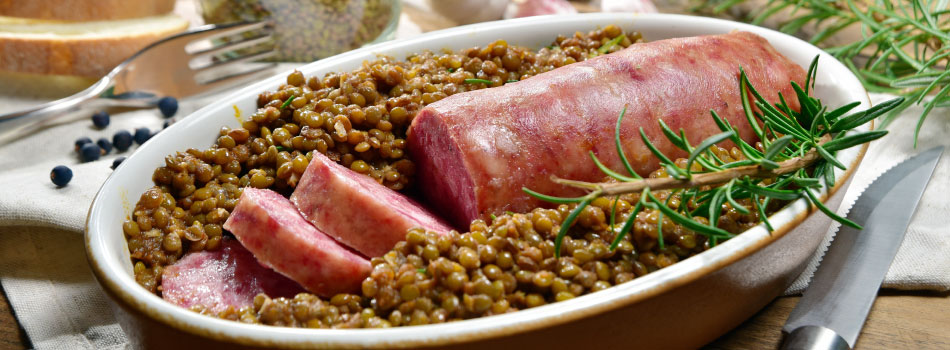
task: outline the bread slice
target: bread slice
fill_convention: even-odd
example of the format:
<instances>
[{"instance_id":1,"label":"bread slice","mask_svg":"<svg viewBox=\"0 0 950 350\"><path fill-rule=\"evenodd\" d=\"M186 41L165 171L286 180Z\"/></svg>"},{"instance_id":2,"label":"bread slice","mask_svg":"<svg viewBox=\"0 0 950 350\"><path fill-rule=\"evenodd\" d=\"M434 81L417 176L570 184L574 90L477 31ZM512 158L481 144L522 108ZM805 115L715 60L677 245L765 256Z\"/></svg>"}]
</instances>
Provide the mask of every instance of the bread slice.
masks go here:
<instances>
[{"instance_id":1,"label":"bread slice","mask_svg":"<svg viewBox=\"0 0 950 350\"><path fill-rule=\"evenodd\" d=\"M163 15L141 18L109 21L71 22L37 20L7 17L0 17L0 70L25 73L42 74L71 75L87 77L101 77L132 54L151 43L165 37L185 30L189 24L186 20L175 15Z\"/></svg>"},{"instance_id":2,"label":"bread slice","mask_svg":"<svg viewBox=\"0 0 950 350\"><path fill-rule=\"evenodd\" d=\"M0 0L0 16L15 17L48 20L77 21L89 21L112 20L157 16L170 13L175 5L175 0L70 0L66 1L60 0Z\"/></svg>"}]
</instances>

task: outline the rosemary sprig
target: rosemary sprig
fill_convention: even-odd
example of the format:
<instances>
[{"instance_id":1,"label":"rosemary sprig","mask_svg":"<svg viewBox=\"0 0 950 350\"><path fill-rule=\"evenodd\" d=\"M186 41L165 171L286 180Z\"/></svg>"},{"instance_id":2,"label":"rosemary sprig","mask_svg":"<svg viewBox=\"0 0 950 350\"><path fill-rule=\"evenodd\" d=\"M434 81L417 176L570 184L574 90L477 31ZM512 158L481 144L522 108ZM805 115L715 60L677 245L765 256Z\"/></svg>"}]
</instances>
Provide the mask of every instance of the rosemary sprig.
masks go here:
<instances>
[{"instance_id":1,"label":"rosemary sprig","mask_svg":"<svg viewBox=\"0 0 950 350\"><path fill-rule=\"evenodd\" d=\"M915 146L924 121L933 109L950 107L950 30L950 1L940 0L769 0L767 5L751 13L748 19L751 23L759 25L771 18L790 13L789 18L781 23L778 29L789 34L798 34L806 27L814 27L816 32L809 37L811 43L822 46L852 70L869 91L893 93L906 98L882 118L882 128L887 126L905 109L915 104L924 106L916 126L914 137ZM718 14L740 5L747 0L694 0L697 4L693 10L701 11L711 9L712 14ZM828 39L845 29L856 25L860 27L862 38L856 41L838 45L828 45Z\"/></svg>"},{"instance_id":2,"label":"rosemary sprig","mask_svg":"<svg viewBox=\"0 0 950 350\"><path fill-rule=\"evenodd\" d=\"M576 204L561 225L555 240L555 255L559 256L561 243L580 214L594 199L604 196L617 197L622 194L639 193L639 200L610 245L613 250L631 230L638 213L645 209L657 210L660 223L664 217L707 238L712 246L736 235L719 227L717 221L725 204L743 214L757 212L769 233L774 229L767 219L765 209L772 200L788 201L805 198L828 216L846 225L858 226L827 209L811 190L821 186L822 180L829 186L834 183L833 167L845 168L835 156L835 152L883 137L888 131L847 132L900 106L905 99L899 98L878 105L867 110L848 114L859 103L851 103L831 111L819 100L807 94L817 74L817 56L812 63L803 88L791 81L801 107L799 112L792 110L779 93L781 103L772 105L753 87L744 73L740 74L738 89L746 99L743 103L748 122L756 127L765 149L759 150L738 137L738 131L714 111L709 112L722 132L708 138L693 146L687 139L684 131L674 132L661 119L659 123L665 137L676 147L689 152L685 167L681 167L658 149L641 128L640 137L671 177L643 179L634 172L623 150L619 131L626 107L619 114L614 139L621 163L631 177L606 167L592 151L591 159L603 173L618 182L595 183L551 177L554 182L588 191L586 195L577 197L558 197L545 195L523 187L525 193L548 202L562 204ZM725 140L732 141L747 158L726 163L710 150L713 146ZM659 190L673 190L665 200L660 200L652 193ZM610 214L610 228L616 227L616 199ZM678 207L670 207L670 199L677 194L681 196ZM658 245L663 246L662 229L658 228ZM737 199L751 199L751 206L742 205ZM708 224L696 220L700 216L706 217ZM691 202L695 205L692 211L686 204Z\"/></svg>"}]
</instances>

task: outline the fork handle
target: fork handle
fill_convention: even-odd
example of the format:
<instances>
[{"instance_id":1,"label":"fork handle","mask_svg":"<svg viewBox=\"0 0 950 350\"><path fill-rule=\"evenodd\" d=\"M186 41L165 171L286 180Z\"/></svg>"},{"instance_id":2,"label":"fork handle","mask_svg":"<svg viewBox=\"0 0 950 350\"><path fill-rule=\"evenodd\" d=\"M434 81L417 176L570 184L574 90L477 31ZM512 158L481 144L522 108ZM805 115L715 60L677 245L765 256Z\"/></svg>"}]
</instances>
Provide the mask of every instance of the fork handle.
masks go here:
<instances>
[{"instance_id":1,"label":"fork handle","mask_svg":"<svg viewBox=\"0 0 950 350\"><path fill-rule=\"evenodd\" d=\"M95 98L111 84L109 78L104 78L83 91L67 97L27 109L0 115L0 144L4 144L25 135L23 133L49 123L66 115L70 112L78 110L89 101Z\"/></svg>"}]
</instances>

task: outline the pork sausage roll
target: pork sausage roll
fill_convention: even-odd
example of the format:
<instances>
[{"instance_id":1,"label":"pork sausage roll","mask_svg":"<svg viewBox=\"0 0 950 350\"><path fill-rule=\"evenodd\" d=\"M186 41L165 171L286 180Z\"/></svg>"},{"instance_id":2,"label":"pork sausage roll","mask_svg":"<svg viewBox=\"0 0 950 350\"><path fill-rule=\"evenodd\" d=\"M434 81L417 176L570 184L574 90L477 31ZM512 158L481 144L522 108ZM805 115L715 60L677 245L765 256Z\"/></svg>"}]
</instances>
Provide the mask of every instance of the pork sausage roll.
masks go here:
<instances>
[{"instance_id":1,"label":"pork sausage roll","mask_svg":"<svg viewBox=\"0 0 950 350\"><path fill-rule=\"evenodd\" d=\"M640 126L660 151L674 157L685 156L664 137L657 121L661 119L674 130L684 129L689 140L694 143L720 132L710 115L711 108L736 127L743 139L753 142L756 138L743 113L738 86L739 66L743 67L752 83L768 101L778 102L778 92L782 93L792 108L799 107L789 81L803 82L806 74L802 68L779 53L763 38L749 32L735 32L727 34L672 39L634 45L624 50L560 68L525 80L495 88L457 94L431 104L419 112L409 129L408 148L417 168L418 183L425 197L458 227L468 227L470 221L506 211L524 212L540 205L539 201L523 193L522 186L555 196L578 195L578 191L550 182L550 175L589 182L602 180L603 174L588 157L591 150L612 170L625 172L616 152L613 136L618 115L624 106L628 106L620 131L624 151L636 172L644 176L658 167L658 162L639 137Z\"/></svg>"}]
</instances>

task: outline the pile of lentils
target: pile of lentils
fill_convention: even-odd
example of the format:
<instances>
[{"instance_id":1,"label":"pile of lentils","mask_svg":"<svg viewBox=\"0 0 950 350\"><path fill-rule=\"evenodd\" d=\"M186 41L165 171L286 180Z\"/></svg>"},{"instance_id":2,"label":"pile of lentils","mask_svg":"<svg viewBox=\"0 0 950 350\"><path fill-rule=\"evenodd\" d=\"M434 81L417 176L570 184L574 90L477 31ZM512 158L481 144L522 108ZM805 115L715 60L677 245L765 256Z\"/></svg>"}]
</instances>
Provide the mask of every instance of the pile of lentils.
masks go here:
<instances>
[{"instance_id":1,"label":"pile of lentils","mask_svg":"<svg viewBox=\"0 0 950 350\"><path fill-rule=\"evenodd\" d=\"M466 233L451 232L443 235L418 229L409 230L405 238L384 256L373 258L371 275L363 281L360 294L338 294L328 299L303 292L292 298L271 298L263 294L256 295L253 306L238 308L230 307L216 314L201 306L193 306L192 311L240 322L292 327L325 328L375 328L439 323L507 313L565 300L620 284L673 264L710 248L712 244L706 237L689 230L664 217L661 234L656 227L661 217L657 210L645 210L638 213L632 231L622 238L615 250L609 249L625 220L631 215L640 194L630 194L614 199L598 198L583 210L565 238L556 257L554 240L562 222L575 205L562 205L553 209L538 208L528 213L511 213L495 217L490 224L480 220L473 221ZM742 214L726 204L718 226L738 234L759 223L757 214ZM681 205L681 197L668 191L655 191L654 195L676 209ZM716 155L728 157L731 152L719 148ZM657 170L650 177L668 176ZM698 221L709 224L705 217L693 217ZM610 220L611 210L616 210L613 225ZM752 205L747 198L739 202L746 206ZM678 164L685 166L686 159L679 159ZM689 209L696 209L695 203L689 202ZM657 238L662 234L664 243Z\"/></svg>"},{"instance_id":2,"label":"pile of lentils","mask_svg":"<svg viewBox=\"0 0 950 350\"><path fill-rule=\"evenodd\" d=\"M380 57L352 71L307 77L295 70L278 90L261 93L258 98L258 110L244 120L241 128L222 128L212 146L204 150L190 149L165 157L165 165L155 170L152 178L155 186L145 191L135 205L132 215L123 225L134 266L136 280L151 292L159 292L162 267L172 264L187 252L218 248L224 232L221 226L235 206L244 187L269 188L285 194L291 193L316 151L359 173L365 174L391 189L404 191L412 182L414 166L406 153L406 131L418 111L426 105L456 93L498 86L523 79L601 54L613 52L642 41L640 32L623 32L618 26L610 25L590 32L558 37L550 46L535 51L498 40L484 47L474 47L456 51L424 52L400 61L390 57Z\"/></svg>"},{"instance_id":3,"label":"pile of lentils","mask_svg":"<svg viewBox=\"0 0 950 350\"><path fill-rule=\"evenodd\" d=\"M406 130L417 112L426 105L458 92L499 86L605 53L613 52L641 41L639 33L623 33L617 26L609 26L591 32L558 37L551 46L535 51L498 41L485 47L412 55L403 62L384 56L353 71L309 78L295 71L278 90L259 94L258 109L237 129L221 128L214 145L206 150L191 149L166 157L164 165L153 172L154 185L141 196L130 219L123 224L133 262L135 279L148 290L161 294L161 271L188 252L216 249L228 233L221 228L246 185L290 194L316 151L397 191L411 187L414 167L405 150ZM554 240L561 223L574 206L562 205L553 209L538 208L528 213L510 213L494 218L490 224L476 219L465 233L452 232L442 235L413 228L389 253L372 259L373 272L362 284L361 294L339 294L327 299L305 292L288 299L257 295L253 307L229 308L213 316L244 322L283 326L324 328L385 327L436 323L511 312L571 298L623 283L704 251L712 244L703 237L663 217L662 232L658 232L659 213L648 209L637 214L633 230L612 250L608 247L640 197L634 193L615 199L599 198L583 211L562 244L559 259L554 256ZM758 213L741 214L726 204L718 226L736 234L759 223ZM742 159L739 150L712 149L724 161ZM667 201L674 208L682 205L678 193ZM671 195L670 191L656 191L655 196L664 201ZM193 311L209 314L208 309L197 305ZM669 176L660 168L651 177ZM610 213L615 206L616 215L611 226Z\"/></svg>"}]
</instances>

